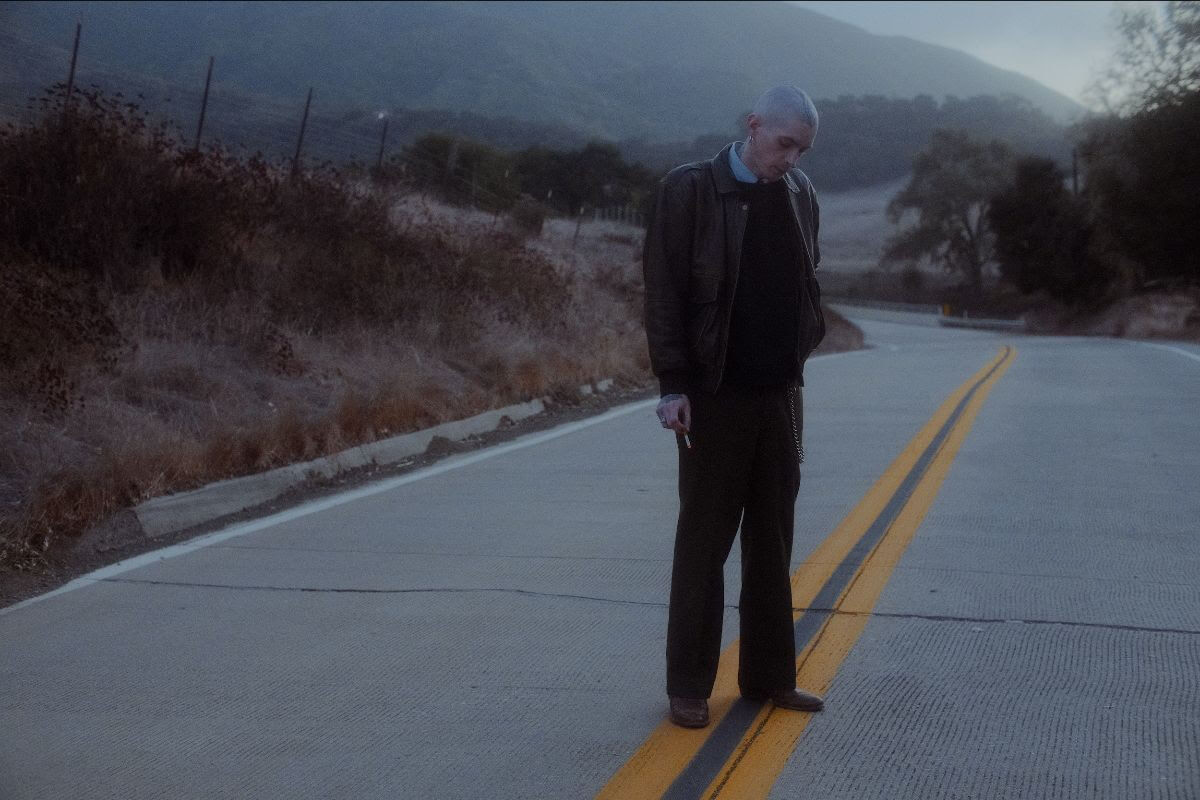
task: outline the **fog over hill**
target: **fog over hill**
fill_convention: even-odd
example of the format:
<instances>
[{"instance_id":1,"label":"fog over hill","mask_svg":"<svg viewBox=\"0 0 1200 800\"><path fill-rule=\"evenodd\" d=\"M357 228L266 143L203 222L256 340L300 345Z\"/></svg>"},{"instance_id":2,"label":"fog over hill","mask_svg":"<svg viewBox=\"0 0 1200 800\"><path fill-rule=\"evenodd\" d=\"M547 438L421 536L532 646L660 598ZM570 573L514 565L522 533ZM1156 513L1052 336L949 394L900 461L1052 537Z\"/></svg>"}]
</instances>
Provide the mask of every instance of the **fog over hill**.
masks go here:
<instances>
[{"instance_id":1,"label":"fog over hill","mask_svg":"<svg viewBox=\"0 0 1200 800\"><path fill-rule=\"evenodd\" d=\"M260 2L11 2L0 5L0 33L12 36L0 58L0 79L10 81L62 80L62 50L68 47L77 18L85 24L81 63L188 87L201 81L210 54L216 57L215 87L293 102L312 84L327 107L439 109L563 126L600 138L675 141L732 129L762 87L795 82L819 99L850 95L917 96L1018 95L1061 120L1082 110L1075 102L1027 77L996 68L962 52L901 37L880 36L809 10L778 2L585 3L547 2L264 3Z\"/></svg>"}]
</instances>

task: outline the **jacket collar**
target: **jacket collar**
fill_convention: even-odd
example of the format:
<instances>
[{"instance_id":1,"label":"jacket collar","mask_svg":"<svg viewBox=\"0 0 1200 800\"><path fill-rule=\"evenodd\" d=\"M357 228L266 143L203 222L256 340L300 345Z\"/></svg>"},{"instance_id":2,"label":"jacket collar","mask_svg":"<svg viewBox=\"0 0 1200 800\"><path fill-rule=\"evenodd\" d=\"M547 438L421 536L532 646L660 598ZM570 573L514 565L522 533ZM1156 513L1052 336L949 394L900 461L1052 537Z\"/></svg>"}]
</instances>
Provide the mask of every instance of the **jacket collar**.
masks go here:
<instances>
[{"instance_id":1,"label":"jacket collar","mask_svg":"<svg viewBox=\"0 0 1200 800\"><path fill-rule=\"evenodd\" d=\"M719 193L724 194L738 192L740 188L740 183L734 175L730 163L730 153L735 143L730 142L711 161L712 171L715 184Z\"/></svg>"},{"instance_id":2,"label":"jacket collar","mask_svg":"<svg viewBox=\"0 0 1200 800\"><path fill-rule=\"evenodd\" d=\"M719 193L724 194L739 191L741 184L734 175L730 163L730 152L736 143L730 142L710 161L716 186ZM785 173L782 179L789 190L793 193L800 193L800 187L790 172Z\"/></svg>"}]
</instances>

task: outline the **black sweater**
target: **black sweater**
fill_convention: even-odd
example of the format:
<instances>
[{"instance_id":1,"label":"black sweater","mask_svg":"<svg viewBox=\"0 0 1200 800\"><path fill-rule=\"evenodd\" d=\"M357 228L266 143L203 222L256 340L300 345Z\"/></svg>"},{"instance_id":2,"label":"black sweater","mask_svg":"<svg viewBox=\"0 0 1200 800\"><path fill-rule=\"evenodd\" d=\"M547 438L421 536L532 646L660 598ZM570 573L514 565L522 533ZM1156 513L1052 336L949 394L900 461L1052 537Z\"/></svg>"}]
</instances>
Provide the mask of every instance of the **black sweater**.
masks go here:
<instances>
[{"instance_id":1,"label":"black sweater","mask_svg":"<svg viewBox=\"0 0 1200 800\"><path fill-rule=\"evenodd\" d=\"M801 255L783 180L762 184L746 184L741 193L741 202L750 208L742 249L740 270L733 304L724 381L735 385L763 387L785 385L797 378L796 354L801 296Z\"/></svg>"}]
</instances>

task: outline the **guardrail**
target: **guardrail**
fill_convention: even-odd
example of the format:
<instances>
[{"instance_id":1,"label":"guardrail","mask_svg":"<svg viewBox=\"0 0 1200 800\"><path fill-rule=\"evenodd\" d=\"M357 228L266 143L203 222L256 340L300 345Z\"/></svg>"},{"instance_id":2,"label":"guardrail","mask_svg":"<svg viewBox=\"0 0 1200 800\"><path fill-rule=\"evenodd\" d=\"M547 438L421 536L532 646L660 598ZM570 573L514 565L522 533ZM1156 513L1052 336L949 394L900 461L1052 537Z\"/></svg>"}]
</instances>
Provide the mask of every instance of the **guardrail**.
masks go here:
<instances>
[{"instance_id":1,"label":"guardrail","mask_svg":"<svg viewBox=\"0 0 1200 800\"><path fill-rule=\"evenodd\" d=\"M891 301L884 301L839 297L826 294L823 298L824 302L847 306L855 306L874 309L930 314L940 314L944 311L941 306L933 304L922 304Z\"/></svg>"},{"instance_id":2,"label":"guardrail","mask_svg":"<svg viewBox=\"0 0 1200 800\"><path fill-rule=\"evenodd\" d=\"M834 305L935 316L938 324L943 327L1014 332L1023 332L1026 328L1025 319L997 319L981 317L971 317L964 311L962 315L954 315L949 305L924 304L874 300L852 299L830 296L825 296L825 301Z\"/></svg>"},{"instance_id":3,"label":"guardrail","mask_svg":"<svg viewBox=\"0 0 1200 800\"><path fill-rule=\"evenodd\" d=\"M1022 332L1027 328L1024 319L1010 320L940 316L937 321L943 327Z\"/></svg>"}]
</instances>

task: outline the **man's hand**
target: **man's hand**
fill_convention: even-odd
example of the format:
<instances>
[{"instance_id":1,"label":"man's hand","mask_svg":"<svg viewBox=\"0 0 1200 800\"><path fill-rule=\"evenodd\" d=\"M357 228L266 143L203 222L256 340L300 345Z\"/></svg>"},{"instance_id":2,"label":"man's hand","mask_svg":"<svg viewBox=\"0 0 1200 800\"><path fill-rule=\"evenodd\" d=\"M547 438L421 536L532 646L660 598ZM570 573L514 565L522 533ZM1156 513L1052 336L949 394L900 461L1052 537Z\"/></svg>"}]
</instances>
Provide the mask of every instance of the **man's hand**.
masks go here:
<instances>
[{"instance_id":1,"label":"man's hand","mask_svg":"<svg viewBox=\"0 0 1200 800\"><path fill-rule=\"evenodd\" d=\"M690 403L686 395L678 394L669 394L662 397L657 406L656 412L663 428L672 430L678 434L687 434L690 428L691 418Z\"/></svg>"}]
</instances>

